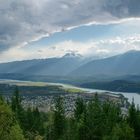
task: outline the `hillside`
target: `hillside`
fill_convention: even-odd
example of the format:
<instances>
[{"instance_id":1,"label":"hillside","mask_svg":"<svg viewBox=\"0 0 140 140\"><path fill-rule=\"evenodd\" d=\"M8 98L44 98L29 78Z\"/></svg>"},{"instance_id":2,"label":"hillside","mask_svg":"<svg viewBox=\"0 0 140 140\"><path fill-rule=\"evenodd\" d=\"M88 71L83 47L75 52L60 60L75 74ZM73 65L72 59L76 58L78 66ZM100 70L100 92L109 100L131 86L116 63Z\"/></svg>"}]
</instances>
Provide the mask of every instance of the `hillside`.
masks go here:
<instances>
[{"instance_id":1,"label":"hillside","mask_svg":"<svg viewBox=\"0 0 140 140\"><path fill-rule=\"evenodd\" d=\"M13 62L5 63L0 64L0 74L7 74L11 73L18 74L35 75L39 75L56 76L62 76L66 75L75 69L82 64L82 60L81 56L73 54L67 54L60 58L55 58L41 59L29 60L21 61L17 61Z\"/></svg>"},{"instance_id":2,"label":"hillside","mask_svg":"<svg viewBox=\"0 0 140 140\"><path fill-rule=\"evenodd\" d=\"M111 91L122 92L138 93L140 93L140 83L131 82L123 80L114 80L114 81L98 82L94 82L84 83L80 85L81 87L94 89L98 89Z\"/></svg>"},{"instance_id":3,"label":"hillside","mask_svg":"<svg viewBox=\"0 0 140 140\"><path fill-rule=\"evenodd\" d=\"M116 56L115 56L103 59L95 60L89 62L81 66L77 69L70 73L70 75L77 76L102 76L100 75L107 76L116 76L133 75L140 75L140 51L130 51Z\"/></svg>"}]
</instances>

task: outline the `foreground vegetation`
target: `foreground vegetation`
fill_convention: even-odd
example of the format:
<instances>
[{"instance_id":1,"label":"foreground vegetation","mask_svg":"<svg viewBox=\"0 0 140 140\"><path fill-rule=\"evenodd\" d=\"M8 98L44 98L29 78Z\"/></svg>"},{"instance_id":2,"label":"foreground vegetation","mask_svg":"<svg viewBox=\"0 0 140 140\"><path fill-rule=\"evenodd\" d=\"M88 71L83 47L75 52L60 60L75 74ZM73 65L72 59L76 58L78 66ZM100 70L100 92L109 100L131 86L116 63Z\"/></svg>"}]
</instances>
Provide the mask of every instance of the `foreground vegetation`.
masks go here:
<instances>
[{"instance_id":1,"label":"foreground vegetation","mask_svg":"<svg viewBox=\"0 0 140 140\"><path fill-rule=\"evenodd\" d=\"M64 104L64 99L60 97L54 99L55 103L54 108L50 111L46 113L42 112L39 112L38 108L32 108L24 109L21 103L22 99L19 95L18 89L16 89L10 101L12 102L6 101L2 98L0 100L0 140L59 140L140 140L140 112L138 108L136 108L134 102L130 106L126 115L123 114L119 105L115 103L108 101L100 102L97 94L92 101L85 103L83 99L79 98L76 100L75 107L73 114L66 114Z\"/></svg>"}]
</instances>

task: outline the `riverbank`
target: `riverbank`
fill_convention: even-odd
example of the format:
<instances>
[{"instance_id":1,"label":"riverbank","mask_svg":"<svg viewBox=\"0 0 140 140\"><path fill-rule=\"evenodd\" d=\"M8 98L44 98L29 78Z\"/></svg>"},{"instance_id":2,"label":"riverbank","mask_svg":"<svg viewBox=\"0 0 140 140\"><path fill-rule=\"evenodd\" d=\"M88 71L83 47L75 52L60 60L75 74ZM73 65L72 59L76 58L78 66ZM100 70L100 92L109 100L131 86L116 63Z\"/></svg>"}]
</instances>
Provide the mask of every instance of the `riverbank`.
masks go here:
<instances>
[{"instance_id":1,"label":"riverbank","mask_svg":"<svg viewBox=\"0 0 140 140\"><path fill-rule=\"evenodd\" d=\"M42 82L26 81L17 80L5 79L0 79L0 84L6 84L19 86L26 87L24 86L31 87L41 87L39 88L44 87L50 87L52 86L57 88L60 89L62 88L65 92L87 93L93 93L104 94L108 95L107 94L111 96L117 96L122 95L127 98L130 103L132 102L132 100L133 98L136 105L139 104L140 106L140 94L136 93L119 92L114 92L105 90L101 90L88 88L77 87L72 85L67 84L57 83Z\"/></svg>"}]
</instances>

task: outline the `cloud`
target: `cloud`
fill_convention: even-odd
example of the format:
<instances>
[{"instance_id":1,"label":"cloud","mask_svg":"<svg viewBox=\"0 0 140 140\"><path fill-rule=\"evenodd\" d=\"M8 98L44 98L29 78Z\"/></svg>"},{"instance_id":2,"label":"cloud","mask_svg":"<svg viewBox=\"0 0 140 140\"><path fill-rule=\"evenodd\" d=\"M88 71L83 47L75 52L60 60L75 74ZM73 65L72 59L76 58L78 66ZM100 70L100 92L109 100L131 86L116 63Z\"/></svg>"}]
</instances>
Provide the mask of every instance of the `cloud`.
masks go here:
<instances>
[{"instance_id":1,"label":"cloud","mask_svg":"<svg viewBox=\"0 0 140 140\"><path fill-rule=\"evenodd\" d=\"M89 56L95 58L103 58L119 54L131 50L140 50L140 35L138 34L136 34L132 36L122 37L117 37L106 39L101 39L97 41L93 40L92 40L85 42L81 42L69 40L70 41L65 41L52 45L45 47L47 46L43 46L39 49L29 49L22 47L24 48L17 48L13 47L6 51L1 53L0 58L0 62L4 62L17 60L34 59L46 58L55 57L60 57L64 55L69 52L75 52L82 55L82 56L89 57Z\"/></svg>"},{"instance_id":2,"label":"cloud","mask_svg":"<svg viewBox=\"0 0 140 140\"><path fill-rule=\"evenodd\" d=\"M140 50L140 35L138 34L136 34L132 36L122 37L116 37L108 39L103 39L96 42L93 42L92 46L88 50L87 54L92 55L94 54L102 56L101 55L103 56L101 57L106 57L115 55L126 52L126 51L133 50ZM94 52L96 53L93 53Z\"/></svg>"},{"instance_id":3,"label":"cloud","mask_svg":"<svg viewBox=\"0 0 140 140\"><path fill-rule=\"evenodd\" d=\"M72 40L66 41L61 42L56 44L52 46L45 47L45 45L42 49L42 52L41 52L44 57L48 55L49 57L54 56L63 56L65 53L70 52L75 52L80 54L86 57L91 56L97 56L101 58L106 57L112 56L115 55L126 52L126 51L133 50L140 50L140 34L137 34L128 36L121 37L123 36L118 36L110 38L104 39L100 39L96 41L94 40L90 40L85 42L73 41Z\"/></svg>"},{"instance_id":4,"label":"cloud","mask_svg":"<svg viewBox=\"0 0 140 140\"><path fill-rule=\"evenodd\" d=\"M102 24L121 20L127 18L138 17L139 19L140 13L140 0L113 0L115 1L109 0L73 0L71 1L65 0L12 0L7 0L3 1L0 1L0 51L6 50L12 47L23 46L28 43L32 41L37 40L45 36L49 36L50 34L77 26L85 24L94 23L100 23Z\"/></svg>"}]
</instances>

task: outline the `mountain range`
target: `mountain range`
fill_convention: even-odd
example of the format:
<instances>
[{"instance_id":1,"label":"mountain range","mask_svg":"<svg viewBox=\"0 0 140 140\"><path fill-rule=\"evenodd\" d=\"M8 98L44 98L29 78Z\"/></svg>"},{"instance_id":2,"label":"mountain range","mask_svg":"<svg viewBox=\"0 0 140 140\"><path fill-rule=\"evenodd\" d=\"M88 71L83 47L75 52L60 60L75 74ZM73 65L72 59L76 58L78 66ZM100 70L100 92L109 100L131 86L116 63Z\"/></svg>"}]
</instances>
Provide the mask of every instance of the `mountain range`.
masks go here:
<instances>
[{"instance_id":1,"label":"mountain range","mask_svg":"<svg viewBox=\"0 0 140 140\"><path fill-rule=\"evenodd\" d=\"M95 60L89 62L81 66L69 74L76 76L96 76L101 75L112 76L116 76L133 75L140 75L140 51L129 51L129 52L111 57L103 59Z\"/></svg>"},{"instance_id":2,"label":"mountain range","mask_svg":"<svg viewBox=\"0 0 140 140\"><path fill-rule=\"evenodd\" d=\"M64 57L56 58L40 59L28 60L3 63L0 64L0 78L8 78L3 76L9 74L17 76L17 74L21 75L25 75L27 77L32 76L53 77L53 79L56 79L64 77L68 79L74 78L75 79L85 79L87 80L92 79L96 80L111 79L109 78L116 80L116 76L119 79L140 80L140 51L136 51L134 50L125 53L110 57L101 59L93 60L85 58L78 54L72 53L68 53L63 56Z\"/></svg>"},{"instance_id":3,"label":"mountain range","mask_svg":"<svg viewBox=\"0 0 140 140\"><path fill-rule=\"evenodd\" d=\"M0 73L11 73L18 74L35 75L39 75L56 76L64 76L68 74L72 71L76 69L78 67L83 64L83 62L81 57L79 54L69 53L68 53L63 56L64 57L57 58L39 59L29 60L21 61L17 61L13 62L5 63L0 64Z\"/></svg>"}]
</instances>

